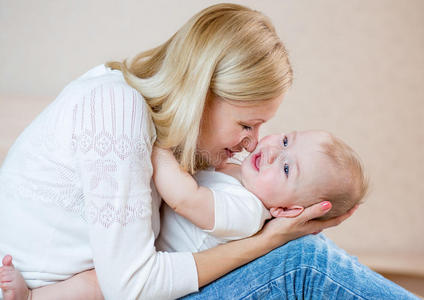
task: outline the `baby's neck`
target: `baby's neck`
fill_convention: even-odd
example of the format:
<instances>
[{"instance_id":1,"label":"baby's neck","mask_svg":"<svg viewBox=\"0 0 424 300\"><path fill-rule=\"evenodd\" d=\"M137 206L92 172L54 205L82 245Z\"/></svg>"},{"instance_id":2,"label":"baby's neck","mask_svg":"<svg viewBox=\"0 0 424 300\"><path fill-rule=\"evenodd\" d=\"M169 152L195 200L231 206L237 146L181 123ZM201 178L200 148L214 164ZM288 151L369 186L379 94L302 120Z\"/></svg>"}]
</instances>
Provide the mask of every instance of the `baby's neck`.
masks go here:
<instances>
[{"instance_id":1,"label":"baby's neck","mask_svg":"<svg viewBox=\"0 0 424 300\"><path fill-rule=\"evenodd\" d=\"M220 167L215 169L216 171L221 172L228 175L233 177L239 181L241 182L241 166L237 164L231 163L225 163L220 166Z\"/></svg>"}]
</instances>

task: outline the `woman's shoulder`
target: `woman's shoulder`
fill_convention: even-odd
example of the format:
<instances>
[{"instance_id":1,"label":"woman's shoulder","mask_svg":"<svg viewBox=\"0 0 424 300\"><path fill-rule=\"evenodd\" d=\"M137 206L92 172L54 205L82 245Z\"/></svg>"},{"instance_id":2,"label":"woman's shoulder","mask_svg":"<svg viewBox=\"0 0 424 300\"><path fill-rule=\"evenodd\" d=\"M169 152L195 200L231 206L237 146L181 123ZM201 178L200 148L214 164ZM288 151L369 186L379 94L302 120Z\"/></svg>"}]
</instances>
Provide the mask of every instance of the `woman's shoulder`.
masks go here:
<instances>
[{"instance_id":1,"label":"woman's shoulder","mask_svg":"<svg viewBox=\"0 0 424 300\"><path fill-rule=\"evenodd\" d=\"M127 83L121 71L117 70L113 70L104 65L100 65L91 69L76 79L71 82L66 86L58 97L59 101L65 102L69 105L81 107L81 112L87 112L91 115L101 113L102 117L113 116L114 120L121 118L137 118L150 119L148 106L143 96L134 88Z\"/></svg>"},{"instance_id":2,"label":"woman's shoulder","mask_svg":"<svg viewBox=\"0 0 424 300\"><path fill-rule=\"evenodd\" d=\"M126 82L123 75L121 71L117 70L113 70L103 64L91 69L68 84L63 91L65 93L75 93L84 95L92 93L95 90L101 87L109 89L119 89L124 92L129 93L138 92ZM140 93L140 98L142 98Z\"/></svg>"},{"instance_id":3,"label":"woman's shoulder","mask_svg":"<svg viewBox=\"0 0 424 300\"><path fill-rule=\"evenodd\" d=\"M65 102L72 103L74 112L75 132L81 131L88 132L95 136L99 135L104 136L113 137L113 140L137 140L142 138L152 143L156 136L153 124L146 101L138 91L126 83L125 79L120 71L110 69L102 65L90 70L72 82L64 91Z\"/></svg>"}]
</instances>

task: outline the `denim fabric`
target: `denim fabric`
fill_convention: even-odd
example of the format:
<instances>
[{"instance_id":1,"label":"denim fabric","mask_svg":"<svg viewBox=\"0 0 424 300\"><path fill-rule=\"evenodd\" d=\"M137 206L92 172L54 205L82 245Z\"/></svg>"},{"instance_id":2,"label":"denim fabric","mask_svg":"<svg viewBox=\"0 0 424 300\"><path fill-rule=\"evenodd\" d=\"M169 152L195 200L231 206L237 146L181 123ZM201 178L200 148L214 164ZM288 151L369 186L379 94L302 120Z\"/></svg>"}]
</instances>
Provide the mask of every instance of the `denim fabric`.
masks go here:
<instances>
[{"instance_id":1,"label":"denim fabric","mask_svg":"<svg viewBox=\"0 0 424 300\"><path fill-rule=\"evenodd\" d=\"M376 299L380 300L395 299L419 299L409 292L358 262L356 258L349 255L320 233L318 236L311 235L292 241L283 246L252 262L235 270L204 287L198 292L182 298L187 300L202 299L311 299Z\"/></svg>"}]
</instances>

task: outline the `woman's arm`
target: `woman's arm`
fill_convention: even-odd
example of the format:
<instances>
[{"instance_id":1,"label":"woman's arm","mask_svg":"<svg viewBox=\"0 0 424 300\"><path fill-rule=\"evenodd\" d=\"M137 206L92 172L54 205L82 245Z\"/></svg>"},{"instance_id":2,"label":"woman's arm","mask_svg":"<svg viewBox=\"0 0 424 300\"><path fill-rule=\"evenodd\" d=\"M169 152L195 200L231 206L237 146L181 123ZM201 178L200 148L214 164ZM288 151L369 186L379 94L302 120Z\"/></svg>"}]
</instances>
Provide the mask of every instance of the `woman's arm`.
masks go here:
<instances>
[{"instance_id":1,"label":"woman's arm","mask_svg":"<svg viewBox=\"0 0 424 300\"><path fill-rule=\"evenodd\" d=\"M276 218L269 221L259 233L251 237L241 240L230 242L205 251L193 254L196 263L198 274L199 287L206 285L227 273L253 260L290 241L306 235L321 231L327 228L338 225L353 214L358 206L356 206L342 216L324 221L318 221L312 219L322 216L332 208L330 202L322 202L309 207L304 210L301 215L294 218Z\"/></svg>"},{"instance_id":2,"label":"woman's arm","mask_svg":"<svg viewBox=\"0 0 424 300\"><path fill-rule=\"evenodd\" d=\"M79 100L73 111L75 127L74 132L73 164L82 190L87 239L91 250L94 266L102 293L106 299L153 299L176 298L198 290L198 280L195 262L191 252L177 253L158 252L155 248L155 233L159 228L159 200L156 193L152 188L152 174L151 151L154 138L149 132L153 125L149 115L147 105L141 95L134 89L127 85L120 75L100 85L93 87L88 83L84 85L83 99ZM72 89L65 91L71 93Z\"/></svg>"},{"instance_id":3,"label":"woman's arm","mask_svg":"<svg viewBox=\"0 0 424 300\"><path fill-rule=\"evenodd\" d=\"M307 234L314 233L339 224L352 215L358 206L356 206L345 214L339 217L324 221L317 221L313 219L321 216L328 212L331 206L324 206L320 203L305 209L303 213L295 218L277 218L269 221L257 235L245 239L224 244L208 250L193 254L197 268L199 288L204 286L231 271L247 263L292 240ZM99 294L99 287L94 277L96 272L88 271L77 275L63 282L45 287L33 290L33 300L44 299L55 299L59 296L67 295L65 299L69 300L74 299L101 299L101 294ZM74 291L82 284L84 288L79 291Z\"/></svg>"},{"instance_id":4,"label":"woman's arm","mask_svg":"<svg viewBox=\"0 0 424 300\"><path fill-rule=\"evenodd\" d=\"M211 191L208 187L199 186L193 177L188 173L181 170L179 164L170 150L157 147L153 147L152 156L152 164L154 169L153 178L157 189L162 198L175 212L184 217L194 224L202 229L211 230L214 226L214 199Z\"/></svg>"}]
</instances>

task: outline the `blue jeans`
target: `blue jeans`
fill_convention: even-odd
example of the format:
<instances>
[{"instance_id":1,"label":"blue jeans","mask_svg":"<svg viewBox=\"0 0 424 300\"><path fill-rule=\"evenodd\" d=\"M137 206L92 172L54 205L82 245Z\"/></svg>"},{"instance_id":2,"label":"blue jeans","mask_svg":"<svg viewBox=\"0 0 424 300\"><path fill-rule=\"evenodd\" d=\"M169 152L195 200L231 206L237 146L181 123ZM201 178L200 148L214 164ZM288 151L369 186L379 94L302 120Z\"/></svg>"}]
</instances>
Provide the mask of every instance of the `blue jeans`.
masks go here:
<instances>
[{"instance_id":1,"label":"blue jeans","mask_svg":"<svg viewBox=\"0 0 424 300\"><path fill-rule=\"evenodd\" d=\"M381 300L394 299L418 299L414 295L361 264L356 259L348 254L323 235L311 235L292 241L283 246L252 262L235 270L204 287L198 292L189 295L183 298L188 300L201 299L315 299L375 299Z\"/></svg>"}]
</instances>

